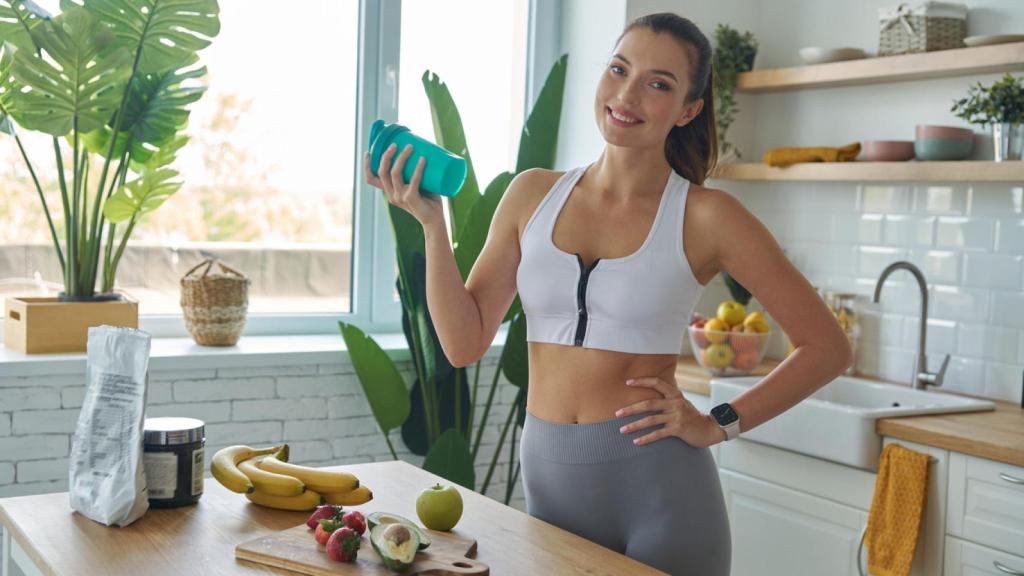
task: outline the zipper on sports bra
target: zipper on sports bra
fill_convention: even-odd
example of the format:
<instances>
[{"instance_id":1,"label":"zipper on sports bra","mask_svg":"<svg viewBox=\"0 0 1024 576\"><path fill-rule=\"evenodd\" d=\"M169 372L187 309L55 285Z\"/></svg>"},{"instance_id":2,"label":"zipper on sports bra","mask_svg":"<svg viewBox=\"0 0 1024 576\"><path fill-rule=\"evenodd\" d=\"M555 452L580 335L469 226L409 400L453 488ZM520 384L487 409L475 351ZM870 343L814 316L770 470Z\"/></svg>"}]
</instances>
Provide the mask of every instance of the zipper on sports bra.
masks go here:
<instances>
[{"instance_id":1,"label":"zipper on sports bra","mask_svg":"<svg viewBox=\"0 0 1024 576\"><path fill-rule=\"evenodd\" d=\"M575 336L574 345L578 346L582 346L584 337L586 332L587 319L586 302L586 290L590 272L594 269L600 260L600 258L595 259L589 269L585 267L583 260L579 253L575 253L581 272L581 274L577 288L578 320Z\"/></svg>"}]
</instances>

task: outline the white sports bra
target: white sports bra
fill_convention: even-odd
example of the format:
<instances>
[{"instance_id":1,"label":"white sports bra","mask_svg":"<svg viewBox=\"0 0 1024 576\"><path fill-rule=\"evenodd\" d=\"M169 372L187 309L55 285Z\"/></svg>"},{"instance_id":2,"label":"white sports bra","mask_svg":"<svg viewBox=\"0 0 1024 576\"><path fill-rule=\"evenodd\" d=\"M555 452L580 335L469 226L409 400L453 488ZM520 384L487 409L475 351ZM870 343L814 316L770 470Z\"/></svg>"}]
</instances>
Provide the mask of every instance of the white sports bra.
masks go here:
<instances>
[{"instance_id":1,"label":"white sports bra","mask_svg":"<svg viewBox=\"0 0 1024 576\"><path fill-rule=\"evenodd\" d=\"M587 269L579 253L570 254L557 247L552 239L556 218L588 165L568 170L553 185L527 223L521 239L521 258L517 273L517 288L527 321L527 341L552 343L641 354L680 354L685 330L703 287L693 275L683 249L682 232L689 181L672 170L663 193L656 217L645 241L636 252L620 258L598 258ZM610 232L594 229L593 234Z\"/></svg>"}]
</instances>

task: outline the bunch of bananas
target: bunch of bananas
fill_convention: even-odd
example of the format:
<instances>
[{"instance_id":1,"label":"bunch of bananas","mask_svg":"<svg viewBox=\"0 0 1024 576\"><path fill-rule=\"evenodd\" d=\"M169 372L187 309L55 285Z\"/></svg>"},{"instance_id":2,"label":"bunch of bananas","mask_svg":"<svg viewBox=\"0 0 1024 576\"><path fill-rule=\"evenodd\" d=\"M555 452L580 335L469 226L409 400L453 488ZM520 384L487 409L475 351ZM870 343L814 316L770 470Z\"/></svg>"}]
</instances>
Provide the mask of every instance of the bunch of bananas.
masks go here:
<instances>
[{"instance_id":1,"label":"bunch of bananas","mask_svg":"<svg viewBox=\"0 0 1024 576\"><path fill-rule=\"evenodd\" d=\"M372 500L372 493L367 486L361 485L357 477L348 472L301 466L287 462L289 453L288 444L263 448L256 448L240 445L223 448L214 455L211 464L212 475L229 490L243 494L255 504L278 509L302 511L312 509L323 503L345 505L359 505Z\"/></svg>"}]
</instances>

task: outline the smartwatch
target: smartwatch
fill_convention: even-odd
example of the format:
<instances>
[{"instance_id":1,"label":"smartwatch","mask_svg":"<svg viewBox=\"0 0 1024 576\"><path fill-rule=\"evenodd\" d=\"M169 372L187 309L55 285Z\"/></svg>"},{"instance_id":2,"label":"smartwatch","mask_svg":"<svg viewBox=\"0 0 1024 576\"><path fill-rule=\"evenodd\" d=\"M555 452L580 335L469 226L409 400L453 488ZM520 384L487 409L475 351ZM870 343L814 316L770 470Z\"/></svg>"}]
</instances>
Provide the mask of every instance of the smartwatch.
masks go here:
<instances>
[{"instance_id":1,"label":"smartwatch","mask_svg":"<svg viewBox=\"0 0 1024 576\"><path fill-rule=\"evenodd\" d=\"M740 429L739 416L728 402L719 404L711 409L710 414L715 419L718 424L726 433L726 440L730 440L736 438L740 433Z\"/></svg>"}]
</instances>

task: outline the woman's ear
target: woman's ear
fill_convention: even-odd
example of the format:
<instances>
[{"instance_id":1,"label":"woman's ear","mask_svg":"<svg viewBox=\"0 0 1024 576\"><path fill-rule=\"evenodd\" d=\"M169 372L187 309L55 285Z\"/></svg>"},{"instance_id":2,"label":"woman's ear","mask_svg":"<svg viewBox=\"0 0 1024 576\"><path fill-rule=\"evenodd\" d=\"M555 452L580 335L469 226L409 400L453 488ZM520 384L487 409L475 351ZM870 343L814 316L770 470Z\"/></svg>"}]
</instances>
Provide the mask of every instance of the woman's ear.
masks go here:
<instances>
[{"instance_id":1,"label":"woman's ear","mask_svg":"<svg viewBox=\"0 0 1024 576\"><path fill-rule=\"evenodd\" d=\"M699 98L692 103L686 106L683 113L676 122L676 126L680 127L684 126L698 116L702 109L704 103L703 98Z\"/></svg>"}]
</instances>

